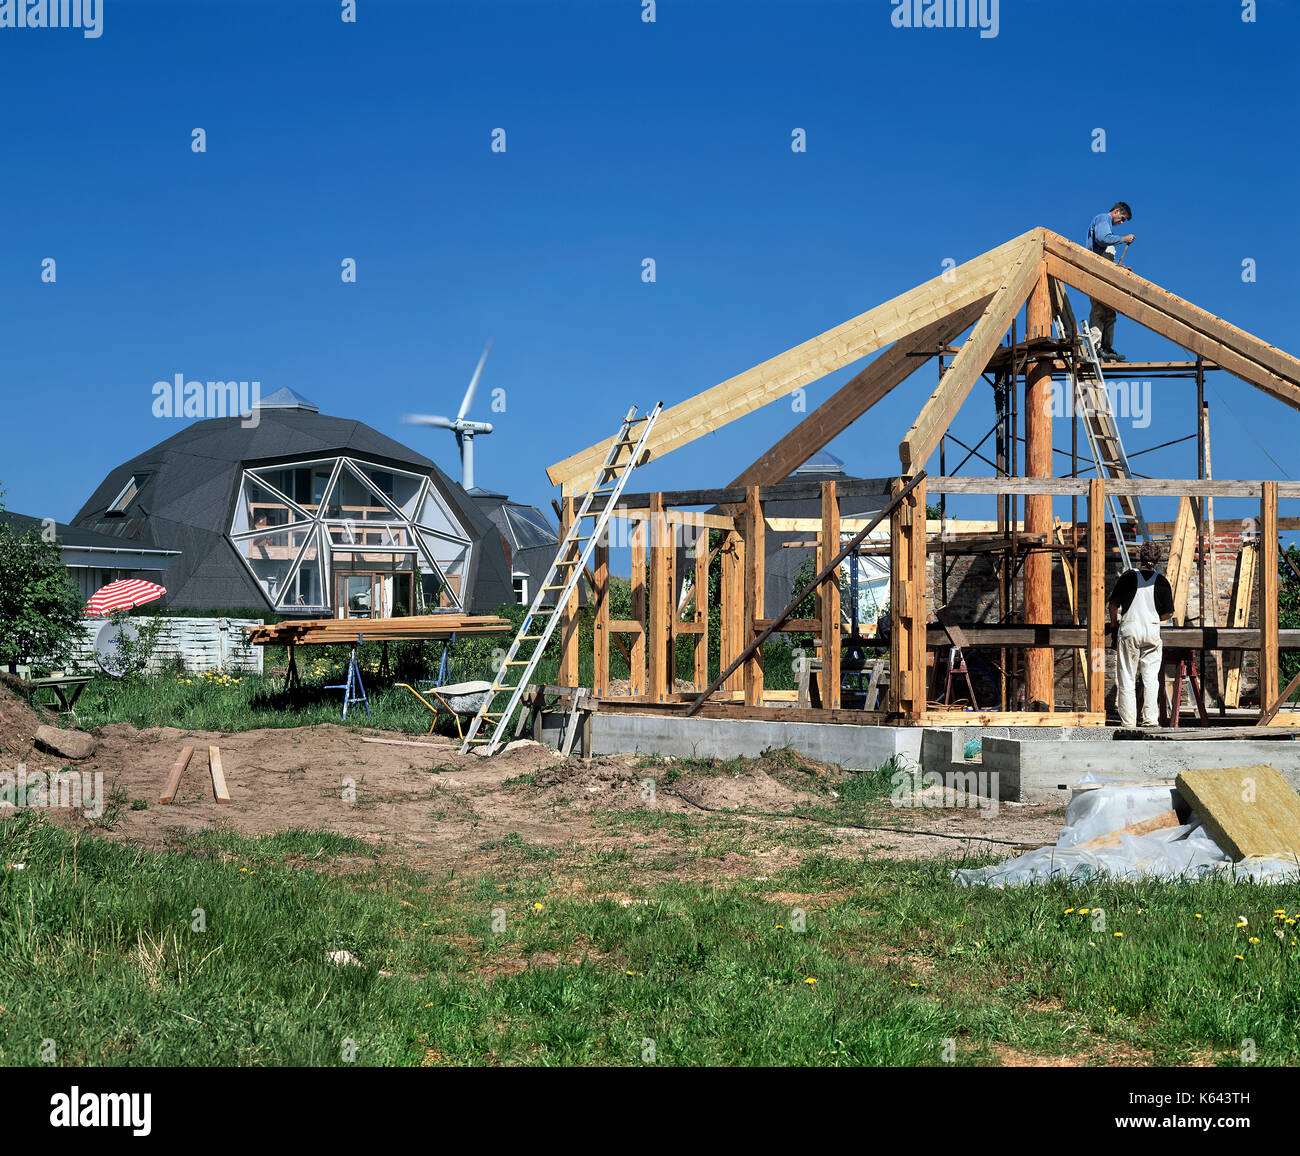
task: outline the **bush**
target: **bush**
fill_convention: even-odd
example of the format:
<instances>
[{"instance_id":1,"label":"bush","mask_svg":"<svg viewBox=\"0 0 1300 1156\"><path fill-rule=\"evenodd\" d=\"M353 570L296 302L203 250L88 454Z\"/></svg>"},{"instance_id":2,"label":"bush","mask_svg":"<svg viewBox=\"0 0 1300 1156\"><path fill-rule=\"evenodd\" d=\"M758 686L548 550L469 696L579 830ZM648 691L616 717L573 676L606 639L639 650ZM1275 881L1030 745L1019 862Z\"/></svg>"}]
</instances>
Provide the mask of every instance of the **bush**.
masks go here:
<instances>
[{"instance_id":1,"label":"bush","mask_svg":"<svg viewBox=\"0 0 1300 1156\"><path fill-rule=\"evenodd\" d=\"M8 523L0 521L0 662L9 663L37 660L57 666L66 663L71 657L81 621L83 602L64 565L58 541L33 528L18 535Z\"/></svg>"}]
</instances>

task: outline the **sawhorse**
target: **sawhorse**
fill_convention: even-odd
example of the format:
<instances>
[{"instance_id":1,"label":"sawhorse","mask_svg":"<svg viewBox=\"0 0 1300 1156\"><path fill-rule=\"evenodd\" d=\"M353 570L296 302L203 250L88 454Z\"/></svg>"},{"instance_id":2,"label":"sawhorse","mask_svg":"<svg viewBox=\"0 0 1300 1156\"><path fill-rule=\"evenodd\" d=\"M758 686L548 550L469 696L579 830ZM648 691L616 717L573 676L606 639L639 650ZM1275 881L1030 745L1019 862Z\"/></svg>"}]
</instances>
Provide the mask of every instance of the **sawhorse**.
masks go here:
<instances>
[{"instance_id":1,"label":"sawhorse","mask_svg":"<svg viewBox=\"0 0 1300 1156\"><path fill-rule=\"evenodd\" d=\"M357 659L357 648L363 640L363 635L359 633L356 644L351 645L346 680L343 684L326 685L325 689L344 689L345 693L343 702L342 719L346 721L349 704L356 702L363 702L368 716L371 714Z\"/></svg>"}]
</instances>

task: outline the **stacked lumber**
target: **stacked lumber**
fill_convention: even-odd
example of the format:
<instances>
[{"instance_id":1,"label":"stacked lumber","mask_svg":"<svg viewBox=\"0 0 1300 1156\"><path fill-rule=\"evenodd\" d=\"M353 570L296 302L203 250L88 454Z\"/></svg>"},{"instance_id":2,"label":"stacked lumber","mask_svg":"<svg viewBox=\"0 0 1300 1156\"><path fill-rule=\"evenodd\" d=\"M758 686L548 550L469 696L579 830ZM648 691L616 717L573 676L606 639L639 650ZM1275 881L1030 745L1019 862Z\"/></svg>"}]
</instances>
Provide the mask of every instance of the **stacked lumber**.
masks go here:
<instances>
[{"instance_id":1,"label":"stacked lumber","mask_svg":"<svg viewBox=\"0 0 1300 1156\"><path fill-rule=\"evenodd\" d=\"M349 644L356 641L359 634L369 641L383 641L445 639L454 634L496 634L509 632L514 628L508 619L490 615L435 614L431 615L368 619L325 619L290 621L249 629L248 640L251 645Z\"/></svg>"}]
</instances>

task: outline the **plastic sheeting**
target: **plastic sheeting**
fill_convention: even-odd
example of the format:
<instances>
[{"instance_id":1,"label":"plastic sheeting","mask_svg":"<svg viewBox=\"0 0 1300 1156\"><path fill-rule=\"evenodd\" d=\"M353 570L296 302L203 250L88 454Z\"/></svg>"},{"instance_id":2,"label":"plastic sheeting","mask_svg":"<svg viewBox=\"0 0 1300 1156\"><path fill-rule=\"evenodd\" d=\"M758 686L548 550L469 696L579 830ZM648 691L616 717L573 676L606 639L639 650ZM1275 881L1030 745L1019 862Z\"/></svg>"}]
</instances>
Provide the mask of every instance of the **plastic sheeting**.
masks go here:
<instances>
[{"instance_id":1,"label":"plastic sheeting","mask_svg":"<svg viewBox=\"0 0 1300 1156\"><path fill-rule=\"evenodd\" d=\"M1141 835L1119 835L1118 846L1079 846L1091 840L1175 809L1187 810L1174 788L1126 783L1092 789L1076 794L1066 809L1066 824L1054 847L1040 848L1004 862L983 868L954 870L952 877L961 884L996 886L1035 884L1058 878L1079 884L1106 877L1125 880L1157 879L1197 879L1211 876L1265 883L1293 882L1300 878L1300 862L1290 859L1257 857L1233 863L1192 812L1186 824ZM1087 775L1082 782L1099 782Z\"/></svg>"}]
</instances>

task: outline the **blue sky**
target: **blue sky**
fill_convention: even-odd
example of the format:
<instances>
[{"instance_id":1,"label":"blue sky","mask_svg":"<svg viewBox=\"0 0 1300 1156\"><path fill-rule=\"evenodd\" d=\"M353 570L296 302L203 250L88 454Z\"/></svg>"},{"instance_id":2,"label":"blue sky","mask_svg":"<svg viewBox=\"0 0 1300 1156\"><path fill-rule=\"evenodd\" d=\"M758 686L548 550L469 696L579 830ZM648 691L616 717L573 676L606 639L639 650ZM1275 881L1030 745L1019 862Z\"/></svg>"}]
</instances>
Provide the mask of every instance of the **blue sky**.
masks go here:
<instances>
[{"instance_id":1,"label":"blue sky","mask_svg":"<svg viewBox=\"0 0 1300 1156\"><path fill-rule=\"evenodd\" d=\"M1287 350L1300 352L1294 78L1300 7L1261 0L1255 23L1243 22L1238 0L1000 1L996 38L968 29L895 29L889 0L658 0L655 23L643 22L641 0L358 0L356 24L342 22L338 0L236 2L104 0L103 33L0 28L4 240L0 248L0 482L11 510L67 521L113 466L178 431L184 420L152 417L153 383L173 377L260 380L264 394L288 384L332 414L359 418L459 472L450 434L400 425L402 412L454 412L486 339L496 339L474 415L497 426L477 443L478 482L550 509L544 467L612 433L628 404L675 403L772 356L1038 224L1081 240L1090 217L1121 197L1134 205L1132 265L1145 276ZM1225 374L1211 376L1215 476L1274 477L1295 476L1300 415ZM801 417L782 400L645 468L636 489L723 485ZM898 442L935 382L928 365L830 446L856 474L896 473ZM1150 427L1125 433L1130 451L1195 432L1192 385L1154 382ZM1152 476L1196 476L1194 441L1134 462ZM1167 343L1121 318L1115 344L1131 358L1178 356ZM952 430L968 441L993 421L990 391L978 385ZM810 410L853 372L850 368L808 389ZM57 283L41 283L43 259L57 260ZM356 284L340 281L342 259L357 261ZM191 152L193 128L207 131L207 152ZM506 129L506 153L490 150L493 128ZM793 129L807 131L807 152L791 152ZM657 262L656 283L640 280L644 257ZM505 413L487 412L496 388L505 390ZM1257 282L1242 282L1243 259L1257 261ZM1107 130L1106 152L1091 149L1096 127Z\"/></svg>"}]
</instances>

